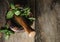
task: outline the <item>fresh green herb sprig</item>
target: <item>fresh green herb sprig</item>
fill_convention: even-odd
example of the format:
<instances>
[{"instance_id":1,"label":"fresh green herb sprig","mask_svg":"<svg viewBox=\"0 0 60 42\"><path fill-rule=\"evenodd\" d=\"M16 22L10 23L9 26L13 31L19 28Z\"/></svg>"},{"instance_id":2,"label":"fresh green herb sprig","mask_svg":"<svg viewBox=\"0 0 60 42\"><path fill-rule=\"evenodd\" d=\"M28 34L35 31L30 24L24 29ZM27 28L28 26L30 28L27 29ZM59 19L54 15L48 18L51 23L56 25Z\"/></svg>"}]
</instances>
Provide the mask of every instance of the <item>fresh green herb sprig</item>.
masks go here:
<instances>
[{"instance_id":1,"label":"fresh green herb sprig","mask_svg":"<svg viewBox=\"0 0 60 42\"><path fill-rule=\"evenodd\" d=\"M10 30L9 29L8 25L5 25L5 27L1 29L0 28L0 32L4 34L4 38L7 39L8 39L11 34L14 34L14 32Z\"/></svg>"}]
</instances>

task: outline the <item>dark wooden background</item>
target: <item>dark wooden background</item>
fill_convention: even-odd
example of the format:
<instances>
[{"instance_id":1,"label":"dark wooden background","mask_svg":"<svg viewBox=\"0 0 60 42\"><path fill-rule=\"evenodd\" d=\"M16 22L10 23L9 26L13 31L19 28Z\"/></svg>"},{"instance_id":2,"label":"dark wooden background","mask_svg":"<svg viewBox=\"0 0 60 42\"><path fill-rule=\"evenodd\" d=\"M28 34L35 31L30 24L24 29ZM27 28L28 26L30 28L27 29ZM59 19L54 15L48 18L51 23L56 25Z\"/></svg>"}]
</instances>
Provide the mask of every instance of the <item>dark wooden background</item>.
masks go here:
<instances>
[{"instance_id":1,"label":"dark wooden background","mask_svg":"<svg viewBox=\"0 0 60 42\"><path fill-rule=\"evenodd\" d=\"M37 42L60 42L60 0L36 0L36 9L35 13L36 17L36 32L37 32L35 40Z\"/></svg>"},{"instance_id":2,"label":"dark wooden background","mask_svg":"<svg viewBox=\"0 0 60 42\"><path fill-rule=\"evenodd\" d=\"M31 7L31 10L34 15L34 16L36 18L35 25L33 28L35 27L36 35L34 38L29 38L28 35L25 34L25 32L22 32L22 31L20 33L16 33L10 36L10 38L8 40L5 40L3 38L1 38L1 42L60 42L60 0L22 0L22 1L18 2L18 0L14 2L22 3L23 1L24 5L27 5ZM1 20L4 20L4 18L0 20L1 23ZM1 17L1 15L0 16ZM4 22L3 23L4 24ZM26 3L25 2L26 2ZM27 4L28 3L28 4ZM0 6L1 7L1 6ZM2 13L1 14L2 14ZM5 16L5 15L4 16ZM2 23L1 24L2 24Z\"/></svg>"}]
</instances>

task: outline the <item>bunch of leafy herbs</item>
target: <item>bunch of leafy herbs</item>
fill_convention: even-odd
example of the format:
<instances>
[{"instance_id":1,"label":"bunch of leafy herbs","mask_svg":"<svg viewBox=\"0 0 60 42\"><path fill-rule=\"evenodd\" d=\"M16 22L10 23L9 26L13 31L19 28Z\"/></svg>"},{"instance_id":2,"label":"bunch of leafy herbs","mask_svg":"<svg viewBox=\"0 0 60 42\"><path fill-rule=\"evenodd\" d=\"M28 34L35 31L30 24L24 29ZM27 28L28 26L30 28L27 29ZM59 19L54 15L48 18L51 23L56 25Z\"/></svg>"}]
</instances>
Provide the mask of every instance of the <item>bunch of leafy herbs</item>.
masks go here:
<instances>
[{"instance_id":1,"label":"bunch of leafy herbs","mask_svg":"<svg viewBox=\"0 0 60 42\"><path fill-rule=\"evenodd\" d=\"M25 17L31 21L35 20L36 19L32 17L28 17L30 14L30 8L29 7L25 8L21 7L17 7L13 4L10 4L10 9L7 13L6 18L8 19L13 18L14 15L20 16L24 16Z\"/></svg>"}]
</instances>

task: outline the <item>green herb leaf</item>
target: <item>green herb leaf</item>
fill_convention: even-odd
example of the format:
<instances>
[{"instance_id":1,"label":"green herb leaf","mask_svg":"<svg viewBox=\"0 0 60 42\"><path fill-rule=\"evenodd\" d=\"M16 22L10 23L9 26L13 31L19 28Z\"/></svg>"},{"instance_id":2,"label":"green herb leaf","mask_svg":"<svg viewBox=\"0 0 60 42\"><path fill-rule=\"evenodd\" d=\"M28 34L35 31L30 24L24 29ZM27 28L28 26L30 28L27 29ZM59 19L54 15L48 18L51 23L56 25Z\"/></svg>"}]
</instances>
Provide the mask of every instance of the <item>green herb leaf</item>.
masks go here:
<instances>
[{"instance_id":1,"label":"green herb leaf","mask_svg":"<svg viewBox=\"0 0 60 42\"><path fill-rule=\"evenodd\" d=\"M23 11L24 11L22 15L26 17L28 17L28 16L30 13L30 8L24 8Z\"/></svg>"},{"instance_id":2,"label":"green herb leaf","mask_svg":"<svg viewBox=\"0 0 60 42\"><path fill-rule=\"evenodd\" d=\"M29 9L25 12L27 12L27 17L30 13L30 9Z\"/></svg>"},{"instance_id":3,"label":"green herb leaf","mask_svg":"<svg viewBox=\"0 0 60 42\"><path fill-rule=\"evenodd\" d=\"M15 15L19 16L17 15L20 15L21 12L20 11L16 11L15 14Z\"/></svg>"},{"instance_id":4,"label":"green herb leaf","mask_svg":"<svg viewBox=\"0 0 60 42\"><path fill-rule=\"evenodd\" d=\"M8 39L9 37L9 35L5 35L5 39Z\"/></svg>"},{"instance_id":5,"label":"green herb leaf","mask_svg":"<svg viewBox=\"0 0 60 42\"><path fill-rule=\"evenodd\" d=\"M6 33L8 31L6 30L0 30L1 33Z\"/></svg>"},{"instance_id":6,"label":"green herb leaf","mask_svg":"<svg viewBox=\"0 0 60 42\"><path fill-rule=\"evenodd\" d=\"M36 19L32 17L31 17L27 19L31 20L29 21L34 21Z\"/></svg>"},{"instance_id":7,"label":"green herb leaf","mask_svg":"<svg viewBox=\"0 0 60 42\"><path fill-rule=\"evenodd\" d=\"M9 19L13 17L14 13L12 11L8 11L7 16L6 14L7 19Z\"/></svg>"},{"instance_id":8,"label":"green herb leaf","mask_svg":"<svg viewBox=\"0 0 60 42\"><path fill-rule=\"evenodd\" d=\"M11 9L15 9L15 8L14 4L11 3L10 5Z\"/></svg>"},{"instance_id":9,"label":"green herb leaf","mask_svg":"<svg viewBox=\"0 0 60 42\"><path fill-rule=\"evenodd\" d=\"M25 11L31 9L27 7L27 8L22 9Z\"/></svg>"}]
</instances>

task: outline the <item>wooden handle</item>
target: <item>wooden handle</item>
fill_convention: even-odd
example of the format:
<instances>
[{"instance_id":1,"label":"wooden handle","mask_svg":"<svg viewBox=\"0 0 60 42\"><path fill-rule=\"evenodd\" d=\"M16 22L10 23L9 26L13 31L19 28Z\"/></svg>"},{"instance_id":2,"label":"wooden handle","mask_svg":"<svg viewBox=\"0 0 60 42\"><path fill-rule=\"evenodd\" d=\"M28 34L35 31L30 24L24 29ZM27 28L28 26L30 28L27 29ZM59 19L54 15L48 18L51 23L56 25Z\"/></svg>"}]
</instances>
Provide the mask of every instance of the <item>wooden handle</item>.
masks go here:
<instances>
[{"instance_id":1,"label":"wooden handle","mask_svg":"<svg viewBox=\"0 0 60 42\"><path fill-rule=\"evenodd\" d=\"M27 21L24 21L22 17L14 15L14 19L24 28L25 32L26 32L29 34L29 38L30 37L34 36L33 37L35 36L35 31L25 22Z\"/></svg>"}]
</instances>

